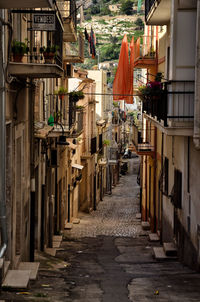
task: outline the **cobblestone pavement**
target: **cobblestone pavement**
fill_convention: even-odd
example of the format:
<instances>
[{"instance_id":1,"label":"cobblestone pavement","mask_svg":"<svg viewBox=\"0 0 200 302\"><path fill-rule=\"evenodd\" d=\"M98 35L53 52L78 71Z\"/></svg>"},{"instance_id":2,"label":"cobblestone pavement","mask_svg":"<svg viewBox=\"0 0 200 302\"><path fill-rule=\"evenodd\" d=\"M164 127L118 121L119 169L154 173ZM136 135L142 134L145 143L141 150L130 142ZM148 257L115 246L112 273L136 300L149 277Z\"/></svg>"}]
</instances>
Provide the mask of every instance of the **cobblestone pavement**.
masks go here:
<instances>
[{"instance_id":1,"label":"cobblestone pavement","mask_svg":"<svg viewBox=\"0 0 200 302\"><path fill-rule=\"evenodd\" d=\"M73 226L72 230L66 232L61 249L57 251L56 257L52 257L44 253L39 253L38 256L41 263L38 280L31 283L30 289L25 292L16 292L4 291L0 298L8 301L77 302L145 302L151 301L168 302L185 302L200 301L200 274L195 273L177 261L169 262L157 262L152 256L152 247L160 243L151 243L148 239L148 232L143 232L135 214L139 211L139 189L136 183L136 177L139 160L135 158L130 160L129 174L120 178L120 182L113 190L112 196L106 196L103 201L99 203L97 210L89 214L81 214L80 224Z\"/></svg>"},{"instance_id":2,"label":"cobblestone pavement","mask_svg":"<svg viewBox=\"0 0 200 302\"><path fill-rule=\"evenodd\" d=\"M102 235L107 236L127 236L134 237L142 232L140 222L136 219L136 215L139 211L139 187L136 182L139 165L139 158L130 159L128 167L128 172L126 176L121 176L119 183L113 190L113 195L105 195L103 199L99 204L96 211L91 212L93 213L80 215L79 216L81 219L81 223L74 226L72 230L65 231L65 235L69 238L94 237Z\"/></svg>"}]
</instances>

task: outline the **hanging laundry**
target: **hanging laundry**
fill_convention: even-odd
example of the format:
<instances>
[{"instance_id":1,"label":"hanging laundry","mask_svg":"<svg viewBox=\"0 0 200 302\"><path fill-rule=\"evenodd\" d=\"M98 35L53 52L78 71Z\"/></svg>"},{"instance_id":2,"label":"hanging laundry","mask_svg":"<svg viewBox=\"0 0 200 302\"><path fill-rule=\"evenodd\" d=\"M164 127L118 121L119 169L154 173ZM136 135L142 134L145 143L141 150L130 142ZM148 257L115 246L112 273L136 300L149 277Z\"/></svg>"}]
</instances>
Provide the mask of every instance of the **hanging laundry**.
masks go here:
<instances>
[{"instance_id":1,"label":"hanging laundry","mask_svg":"<svg viewBox=\"0 0 200 302\"><path fill-rule=\"evenodd\" d=\"M90 41L89 40L90 44L90 54L91 54L93 59L95 58L96 54L95 46L96 44L96 38L92 28L91 26Z\"/></svg>"},{"instance_id":2,"label":"hanging laundry","mask_svg":"<svg viewBox=\"0 0 200 302\"><path fill-rule=\"evenodd\" d=\"M113 100L124 100L127 98L127 94L129 93L129 68L130 68L129 65L128 46L127 35L125 34L123 39L122 42L119 59L118 65L115 77L113 84Z\"/></svg>"},{"instance_id":3,"label":"hanging laundry","mask_svg":"<svg viewBox=\"0 0 200 302\"><path fill-rule=\"evenodd\" d=\"M126 103L129 104L133 104L133 91L134 93L133 89L134 73L134 38L133 36L131 41L130 48L130 57L129 72L130 76L129 77L129 90L128 94L131 95L126 98Z\"/></svg>"}]
</instances>

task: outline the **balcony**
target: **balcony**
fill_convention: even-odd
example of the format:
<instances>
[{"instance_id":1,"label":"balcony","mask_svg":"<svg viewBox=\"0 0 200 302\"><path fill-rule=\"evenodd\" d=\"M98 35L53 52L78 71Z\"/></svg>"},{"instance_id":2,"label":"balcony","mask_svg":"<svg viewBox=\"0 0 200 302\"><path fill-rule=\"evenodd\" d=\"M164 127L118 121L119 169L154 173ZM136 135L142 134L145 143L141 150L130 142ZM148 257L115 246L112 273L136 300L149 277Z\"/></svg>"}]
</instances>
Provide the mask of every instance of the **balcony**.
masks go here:
<instances>
[{"instance_id":1,"label":"balcony","mask_svg":"<svg viewBox=\"0 0 200 302\"><path fill-rule=\"evenodd\" d=\"M21 9L22 8L53 8L53 1L51 0L17 0L19 1L11 0L1 0L0 3L0 9L4 9L17 8Z\"/></svg>"},{"instance_id":2,"label":"balcony","mask_svg":"<svg viewBox=\"0 0 200 302\"><path fill-rule=\"evenodd\" d=\"M144 36L138 38L135 43L135 54L134 67L139 68L149 68L153 66L157 63L157 55L158 43L155 36Z\"/></svg>"},{"instance_id":3,"label":"balcony","mask_svg":"<svg viewBox=\"0 0 200 302\"><path fill-rule=\"evenodd\" d=\"M62 27L60 22L57 16L54 11L36 11L31 11L30 18L28 21L31 25L28 29L27 39L21 41L13 39L11 46L11 54L10 61L8 67L8 71L10 75L17 77L26 78L26 77L33 78L57 78L63 76L63 68L62 55L63 51L62 34ZM30 21L37 15L38 20L41 20L41 15L44 19L46 17L52 20L55 30L53 29L46 35L45 28L43 33L39 28L35 28L33 22ZM30 38L35 35L36 38ZM17 9L15 12L18 13ZM29 33L33 33L33 35Z\"/></svg>"},{"instance_id":4,"label":"balcony","mask_svg":"<svg viewBox=\"0 0 200 302\"><path fill-rule=\"evenodd\" d=\"M61 1L57 0L56 2L59 9L60 13L62 17L64 29L63 34L63 41L66 42L76 42L77 40L77 28L76 30L77 24L77 14L76 1L72 0L68 1Z\"/></svg>"},{"instance_id":5,"label":"balcony","mask_svg":"<svg viewBox=\"0 0 200 302\"><path fill-rule=\"evenodd\" d=\"M178 129L177 135L182 135L186 134L191 135L191 131L193 131L194 109L194 81L173 81L165 83L165 89L161 90L159 93L146 96L146 99L143 99L143 113L146 113L153 120L165 128ZM185 130L188 129L188 132Z\"/></svg>"},{"instance_id":6,"label":"balcony","mask_svg":"<svg viewBox=\"0 0 200 302\"><path fill-rule=\"evenodd\" d=\"M83 130L83 113L84 115L83 109L76 109L76 119L75 126L72 133L71 137L76 138L80 135L82 134Z\"/></svg>"},{"instance_id":7,"label":"balcony","mask_svg":"<svg viewBox=\"0 0 200 302\"><path fill-rule=\"evenodd\" d=\"M45 107L45 118L49 125L54 127L53 132L50 136L53 136L66 135L70 137L76 122L76 103L74 102L70 102L69 99L68 95L63 95L65 96L60 97L56 95L48 95L48 101Z\"/></svg>"},{"instance_id":8,"label":"balcony","mask_svg":"<svg viewBox=\"0 0 200 302\"><path fill-rule=\"evenodd\" d=\"M145 20L147 25L166 25L168 24L170 20L171 6L171 0L145 0Z\"/></svg>"},{"instance_id":9,"label":"balcony","mask_svg":"<svg viewBox=\"0 0 200 302\"><path fill-rule=\"evenodd\" d=\"M135 148L137 154L142 156L143 155L154 156L155 154L155 150L154 146L153 146L148 142L143 142L142 135L140 128L140 127L134 124L133 123L132 134L132 141L135 147Z\"/></svg>"},{"instance_id":10,"label":"balcony","mask_svg":"<svg viewBox=\"0 0 200 302\"><path fill-rule=\"evenodd\" d=\"M84 61L84 38L82 33L79 33L78 40L78 46L77 43L71 43L70 45L66 45L65 53L63 59L64 62L67 63L83 63Z\"/></svg>"}]
</instances>

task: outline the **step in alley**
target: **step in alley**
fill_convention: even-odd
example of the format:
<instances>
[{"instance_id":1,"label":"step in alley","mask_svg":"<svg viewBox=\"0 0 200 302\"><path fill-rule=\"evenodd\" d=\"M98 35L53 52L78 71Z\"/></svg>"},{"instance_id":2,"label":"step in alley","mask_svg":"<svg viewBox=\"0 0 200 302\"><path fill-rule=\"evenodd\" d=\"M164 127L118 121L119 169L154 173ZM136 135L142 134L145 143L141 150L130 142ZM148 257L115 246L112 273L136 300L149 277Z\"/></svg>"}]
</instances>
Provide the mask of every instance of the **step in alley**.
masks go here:
<instances>
[{"instance_id":1,"label":"step in alley","mask_svg":"<svg viewBox=\"0 0 200 302\"><path fill-rule=\"evenodd\" d=\"M30 281L30 288L25 291L9 291L9 289L2 291L2 300L9 301L19 301L86 302L129 302L168 301L199 301L200 293L199 283L200 275L185 267L176 259L170 259L158 261L153 257L153 247L160 247L160 241L149 241L150 230L143 230L140 218L138 214L140 210L139 189L137 182L137 175L139 164L139 157L129 159L128 173L120 178L119 184L113 188L112 195L106 195L95 210L89 214L79 213L80 222L74 223L70 230L65 230L62 243L57 249L55 257L46 253L37 253L36 258L40 263L39 273L36 281Z\"/></svg>"}]
</instances>

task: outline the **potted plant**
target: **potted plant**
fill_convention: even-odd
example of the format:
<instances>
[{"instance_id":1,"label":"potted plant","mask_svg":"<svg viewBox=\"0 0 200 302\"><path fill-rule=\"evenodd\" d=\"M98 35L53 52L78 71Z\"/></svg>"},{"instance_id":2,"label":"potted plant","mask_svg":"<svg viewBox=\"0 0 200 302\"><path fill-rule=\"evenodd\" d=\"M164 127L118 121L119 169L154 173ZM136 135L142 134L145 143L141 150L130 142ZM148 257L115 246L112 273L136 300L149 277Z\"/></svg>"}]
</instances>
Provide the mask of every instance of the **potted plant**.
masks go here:
<instances>
[{"instance_id":1,"label":"potted plant","mask_svg":"<svg viewBox=\"0 0 200 302\"><path fill-rule=\"evenodd\" d=\"M61 111L56 111L58 112L54 112L54 122L57 123L59 122L59 120L62 116L62 115Z\"/></svg>"},{"instance_id":2,"label":"potted plant","mask_svg":"<svg viewBox=\"0 0 200 302\"><path fill-rule=\"evenodd\" d=\"M84 107L85 106L77 105L76 106L76 110L82 110Z\"/></svg>"},{"instance_id":3,"label":"potted plant","mask_svg":"<svg viewBox=\"0 0 200 302\"><path fill-rule=\"evenodd\" d=\"M64 96L67 92L68 94L68 91L66 87L65 89L62 85L59 89L54 91L54 94L58 95L61 100L65 99L64 98Z\"/></svg>"},{"instance_id":4,"label":"potted plant","mask_svg":"<svg viewBox=\"0 0 200 302\"><path fill-rule=\"evenodd\" d=\"M22 42L17 40L13 40L11 46L11 48L13 56L13 61L16 62L22 62L23 56L29 52L28 41L29 40L25 39L25 42Z\"/></svg>"},{"instance_id":5,"label":"potted plant","mask_svg":"<svg viewBox=\"0 0 200 302\"><path fill-rule=\"evenodd\" d=\"M105 139L104 141L103 139L103 145L105 146L109 146L110 144L110 140Z\"/></svg>"},{"instance_id":6,"label":"potted plant","mask_svg":"<svg viewBox=\"0 0 200 302\"><path fill-rule=\"evenodd\" d=\"M40 53L42 53L44 57L45 63L50 64L48 63L52 63L55 57L56 56L59 49L59 46L55 45L51 45L53 46L41 47L40 49Z\"/></svg>"},{"instance_id":7,"label":"potted plant","mask_svg":"<svg viewBox=\"0 0 200 302\"><path fill-rule=\"evenodd\" d=\"M69 101L71 102L75 102L79 101L79 100L84 98L84 93L81 91L73 91L69 93Z\"/></svg>"}]
</instances>

